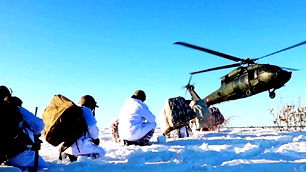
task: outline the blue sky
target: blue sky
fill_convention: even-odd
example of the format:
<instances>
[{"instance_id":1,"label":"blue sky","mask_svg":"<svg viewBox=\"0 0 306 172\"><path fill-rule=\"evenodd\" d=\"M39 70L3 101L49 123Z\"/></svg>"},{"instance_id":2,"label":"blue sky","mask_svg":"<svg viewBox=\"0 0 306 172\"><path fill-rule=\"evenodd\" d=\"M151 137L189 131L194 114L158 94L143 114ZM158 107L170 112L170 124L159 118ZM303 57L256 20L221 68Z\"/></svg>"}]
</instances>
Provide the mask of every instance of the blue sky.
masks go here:
<instances>
[{"instance_id":1,"label":"blue sky","mask_svg":"<svg viewBox=\"0 0 306 172\"><path fill-rule=\"evenodd\" d=\"M119 110L125 100L137 89L143 89L147 94L147 103L152 112L158 116L168 98L179 96L191 97L182 88L188 81L190 72L233 63L222 58L174 44L177 40L194 44L242 58L253 58L262 56L306 40L306 1L276 0L265 1L251 0L222 0L218 1L206 0L192 0L188 1L168 0L161 1L151 0L142 1L138 0L81 1L77 0L27 1L3 0L0 4L0 53L1 65L0 72L1 84L13 89L13 94L22 98L25 107L33 112L37 105L39 116L55 94L62 94L77 103L81 95L90 94L95 97L100 107L97 111L98 124L106 127L117 118ZM280 107L281 103L289 103L296 102L299 96L304 104L306 96L305 88L306 60L306 45L260 60L259 62L300 69L284 87L276 91L276 98L271 100L266 92L244 99L223 103L216 105L226 118L231 117L231 126L272 125L272 117L267 109ZM220 78L232 69L227 69L193 76L193 82L200 96L204 97L213 91L220 87Z\"/></svg>"}]
</instances>

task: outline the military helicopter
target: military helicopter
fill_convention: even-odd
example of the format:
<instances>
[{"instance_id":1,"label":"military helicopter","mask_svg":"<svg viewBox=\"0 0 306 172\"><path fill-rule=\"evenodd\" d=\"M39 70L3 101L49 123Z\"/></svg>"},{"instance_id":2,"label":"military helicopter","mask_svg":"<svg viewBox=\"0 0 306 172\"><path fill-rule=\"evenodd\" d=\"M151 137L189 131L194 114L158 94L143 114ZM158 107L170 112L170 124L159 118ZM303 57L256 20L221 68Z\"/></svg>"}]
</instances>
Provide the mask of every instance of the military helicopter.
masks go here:
<instances>
[{"instance_id":1,"label":"military helicopter","mask_svg":"<svg viewBox=\"0 0 306 172\"><path fill-rule=\"evenodd\" d=\"M276 66L277 65L263 64L258 64L254 62L258 60L302 45L306 43L306 41L299 43L281 50L271 53L261 57L250 59L251 58L244 59L226 54L198 46L183 42L177 42L173 43L202 51L224 58L237 62L233 64L202 70L190 73L192 77L192 75L201 73L211 71L235 67L238 67L222 77L221 78L221 87L204 98L205 101L208 106L225 101L234 100L251 96L265 91L269 91L269 97L273 99L276 95L274 90L281 88L286 83L290 80L292 71L297 71L298 69L289 68ZM190 86L190 79L189 82L187 86Z\"/></svg>"}]
</instances>

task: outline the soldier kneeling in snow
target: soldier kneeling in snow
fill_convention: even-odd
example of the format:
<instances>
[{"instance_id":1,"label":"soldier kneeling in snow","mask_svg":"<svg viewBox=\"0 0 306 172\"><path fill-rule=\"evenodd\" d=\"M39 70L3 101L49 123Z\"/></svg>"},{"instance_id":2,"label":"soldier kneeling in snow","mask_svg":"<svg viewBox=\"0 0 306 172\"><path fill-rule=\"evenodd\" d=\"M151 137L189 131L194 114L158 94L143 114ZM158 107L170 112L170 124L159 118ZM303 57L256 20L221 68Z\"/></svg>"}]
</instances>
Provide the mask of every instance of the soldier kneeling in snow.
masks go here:
<instances>
[{"instance_id":1,"label":"soldier kneeling in snow","mask_svg":"<svg viewBox=\"0 0 306 172\"><path fill-rule=\"evenodd\" d=\"M78 156L83 156L90 157L94 159L100 158L104 156L106 154L105 153L104 149L99 146L100 142L99 137L99 130L97 126L97 122L95 118L95 108L98 107L95 100L92 96L88 95L84 95L86 96L82 96L79 102L81 106L83 112L83 116L85 120L88 127L87 132L82 136L69 148L64 153L61 158L63 159L67 156L69 157L70 161L76 161Z\"/></svg>"},{"instance_id":2,"label":"soldier kneeling in snow","mask_svg":"<svg viewBox=\"0 0 306 172\"><path fill-rule=\"evenodd\" d=\"M142 90L138 90L134 92L131 98L126 100L124 105L121 109L119 115L119 119L118 130L121 142L122 140L125 145L137 145L144 146L149 144L149 141L153 135L156 127L155 117L150 111L147 105L143 103L146 99L146 93Z\"/></svg>"},{"instance_id":3,"label":"soldier kneeling in snow","mask_svg":"<svg viewBox=\"0 0 306 172\"><path fill-rule=\"evenodd\" d=\"M22 102L19 98L10 96L12 95L8 88L4 86L0 86L0 111L1 116L0 127L1 135L2 139L0 143L0 164L4 162L4 164L9 165L15 166L23 170L27 170L43 168L47 168L47 163L38 155L38 151L40 148L40 139L35 142L34 135L38 135L39 136L44 127L44 122L33 114L21 106Z\"/></svg>"}]
</instances>

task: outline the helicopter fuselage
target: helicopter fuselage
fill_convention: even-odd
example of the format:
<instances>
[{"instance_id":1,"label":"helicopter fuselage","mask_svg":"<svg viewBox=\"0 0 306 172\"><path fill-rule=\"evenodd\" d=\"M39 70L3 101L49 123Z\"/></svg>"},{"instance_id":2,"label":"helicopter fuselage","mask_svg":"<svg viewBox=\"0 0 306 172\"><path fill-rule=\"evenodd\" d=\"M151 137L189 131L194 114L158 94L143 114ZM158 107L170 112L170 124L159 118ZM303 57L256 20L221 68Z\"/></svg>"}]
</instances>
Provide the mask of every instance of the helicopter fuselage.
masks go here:
<instances>
[{"instance_id":1,"label":"helicopter fuselage","mask_svg":"<svg viewBox=\"0 0 306 172\"><path fill-rule=\"evenodd\" d=\"M275 90L282 87L285 83L289 81L291 77L291 72L284 70L278 66L267 64L252 64L254 65L249 65L245 67L242 66L237 68L221 78L221 87L217 90L212 93L205 98L204 99L208 106L214 104L219 103L225 101L248 97L265 91L269 91L270 98L275 98Z\"/></svg>"}]
</instances>

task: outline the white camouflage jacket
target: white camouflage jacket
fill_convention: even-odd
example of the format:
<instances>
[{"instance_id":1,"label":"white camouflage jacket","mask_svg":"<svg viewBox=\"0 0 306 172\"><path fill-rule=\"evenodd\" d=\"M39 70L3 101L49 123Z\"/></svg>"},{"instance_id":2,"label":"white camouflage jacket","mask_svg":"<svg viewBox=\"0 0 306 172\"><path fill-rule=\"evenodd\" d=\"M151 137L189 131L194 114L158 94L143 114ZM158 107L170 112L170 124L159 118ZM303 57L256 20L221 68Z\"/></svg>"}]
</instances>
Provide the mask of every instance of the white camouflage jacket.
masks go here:
<instances>
[{"instance_id":1,"label":"white camouflage jacket","mask_svg":"<svg viewBox=\"0 0 306 172\"><path fill-rule=\"evenodd\" d=\"M146 104L145 104L140 100L132 98L128 98L125 102L119 113L119 123L118 128L119 136L121 140L135 141L142 138L143 137L151 130L156 128L155 116L152 114Z\"/></svg>"}]
</instances>

